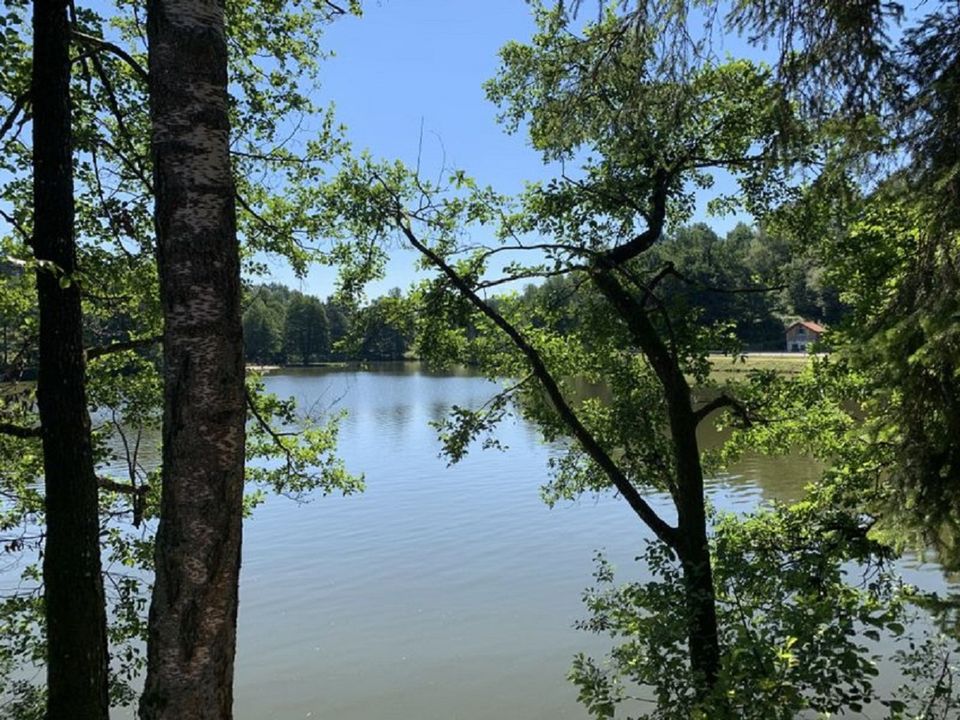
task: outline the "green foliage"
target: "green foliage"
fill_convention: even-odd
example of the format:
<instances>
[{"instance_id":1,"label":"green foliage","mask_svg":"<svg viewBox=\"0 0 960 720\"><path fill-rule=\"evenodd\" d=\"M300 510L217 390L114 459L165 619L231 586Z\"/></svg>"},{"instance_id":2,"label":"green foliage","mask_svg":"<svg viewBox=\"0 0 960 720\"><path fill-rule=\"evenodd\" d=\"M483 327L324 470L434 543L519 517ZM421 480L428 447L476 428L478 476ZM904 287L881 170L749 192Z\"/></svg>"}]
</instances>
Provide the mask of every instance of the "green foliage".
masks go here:
<instances>
[{"instance_id":1,"label":"green foliage","mask_svg":"<svg viewBox=\"0 0 960 720\"><path fill-rule=\"evenodd\" d=\"M402 297L399 289L394 289L385 296L377 299L359 311L355 318L357 354L364 359L379 360L404 360L413 347L415 337L414 322L409 303Z\"/></svg>"},{"instance_id":2,"label":"green foliage","mask_svg":"<svg viewBox=\"0 0 960 720\"><path fill-rule=\"evenodd\" d=\"M802 114L820 124L826 146L825 161L802 192L770 218L773 231L808 247L820 260L828 283L837 287L851 311L848 324L830 340L864 384L865 462L880 465L886 503L884 523L903 531L911 528L939 547L947 564L956 565L958 528L955 516L960 422L958 354L957 257L960 247L960 220L957 119L960 94L960 11L954 3L931 4L906 15L901 3L810 3L785 0L772 3L746 2L737 5L728 19L757 39L776 38L781 46L780 78Z\"/></svg>"},{"instance_id":3,"label":"green foliage","mask_svg":"<svg viewBox=\"0 0 960 720\"><path fill-rule=\"evenodd\" d=\"M714 525L713 554L724 650L722 675L710 698L699 702L689 687L682 580L676 560L658 544L649 544L640 558L654 579L615 586L613 568L601 557L595 575L597 585L584 595L590 617L580 625L593 632L611 635L617 643L604 665L579 655L570 674L593 718L614 717L615 707L639 697L651 699L655 708L638 716L652 718L794 718L811 711L824 718L845 711L857 712L870 703L895 703L900 696L889 697L874 687L880 637L895 638L903 634L910 589L899 586L886 563L890 553L869 539L855 516L812 499L791 507L779 506L743 517L719 516ZM906 704L890 717L907 717ZM909 703L915 713L923 707Z\"/></svg>"},{"instance_id":4,"label":"green foliage","mask_svg":"<svg viewBox=\"0 0 960 720\"><path fill-rule=\"evenodd\" d=\"M282 358L281 351L283 342L284 318L281 308L269 304L258 295L252 301L244 312L243 317L243 324L245 357L250 361L262 364L274 363Z\"/></svg>"},{"instance_id":5,"label":"green foliage","mask_svg":"<svg viewBox=\"0 0 960 720\"><path fill-rule=\"evenodd\" d=\"M247 443L248 466L247 479L280 494L297 499L305 499L311 492L318 491L325 495L338 490L346 495L363 490L363 478L349 474L335 453L338 424L341 414L325 418L313 416L299 411L294 398L282 399L264 391L261 381L254 376L248 383L248 399L251 418L248 428Z\"/></svg>"},{"instance_id":6,"label":"green foliage","mask_svg":"<svg viewBox=\"0 0 960 720\"><path fill-rule=\"evenodd\" d=\"M362 306L350 301L340 301L332 297L323 303L317 298L274 283L252 287L244 314L245 352L248 360L260 364L308 364L319 361L407 360L415 351L417 332L413 303L397 289Z\"/></svg>"},{"instance_id":7,"label":"green foliage","mask_svg":"<svg viewBox=\"0 0 960 720\"><path fill-rule=\"evenodd\" d=\"M878 523L890 453L871 442L859 412L871 412L872 375L848 359L815 362L795 379L751 372L745 382L718 387L710 377L709 349L732 350L765 334L770 319L800 314L841 321L846 308L856 318L858 298L837 291L856 278L853 253L844 267L821 249L843 233L862 197L853 174L868 165L861 153L881 147L885 130L877 117L850 119L832 105L827 120L798 99L782 68L714 56L707 43L686 37L688 3L664 2L603 3L597 22L573 23L566 4L533 6L539 31L529 43L510 42L502 51L500 74L486 86L508 130L528 129L532 145L561 170L557 179L531 184L513 201L455 171L445 187L425 181L398 164L357 158L331 183L328 196L345 257L354 256L341 285L349 293L382 270L376 244L394 234L412 244L438 276L422 283L416 294L420 351L432 363L474 362L491 378L510 378L500 393L480 408L459 408L439 427L449 459L460 460L474 442L497 448L496 425L513 411L535 422L546 440L560 445L544 495L548 502L612 490L610 463L637 489L666 491L684 512L697 503L680 485L680 462L697 462L679 452L671 412L694 394L721 424L733 426L730 442L700 463L715 470L745 451L806 451L832 462L833 468L798 507L773 507L746 518L714 517L711 544L721 649L719 679L705 691L691 664L690 573L664 542L651 545L643 556L654 578L615 589L609 569L601 564L587 627L621 638L606 667L581 656L572 672L585 705L594 717L612 717L632 687L653 695L649 718L795 717L799 713L859 712L867 702L885 700L893 718L923 707L879 696L874 687L875 636L900 634L907 599L887 564L893 544ZM756 233L739 228L722 241L703 227L686 228L700 191L708 191L719 173L731 174L737 190L710 202L713 211L747 210L762 222ZM826 35L846 25L838 4L825 3L803 18L827 17ZM540 288L488 297L488 288L543 278ZM732 23L751 11L745 3L735 5ZM583 439L589 437L609 460L605 465ZM480 247L465 239L474 233L493 240ZM609 291L612 276L630 303ZM779 288L768 295L753 292L766 283Z\"/></svg>"}]
</instances>

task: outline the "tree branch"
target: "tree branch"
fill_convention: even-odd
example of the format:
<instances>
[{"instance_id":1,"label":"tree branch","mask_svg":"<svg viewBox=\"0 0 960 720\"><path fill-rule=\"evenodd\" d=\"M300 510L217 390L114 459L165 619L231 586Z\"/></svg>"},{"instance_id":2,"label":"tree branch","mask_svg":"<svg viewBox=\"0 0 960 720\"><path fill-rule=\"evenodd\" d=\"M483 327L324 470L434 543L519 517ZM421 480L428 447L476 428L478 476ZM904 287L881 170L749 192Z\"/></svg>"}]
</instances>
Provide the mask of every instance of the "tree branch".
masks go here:
<instances>
[{"instance_id":1,"label":"tree branch","mask_svg":"<svg viewBox=\"0 0 960 720\"><path fill-rule=\"evenodd\" d=\"M144 348L162 342L163 337L158 335L134 340L120 341L101 346L97 346L86 349L85 356L88 361L94 359L119 352Z\"/></svg>"},{"instance_id":2,"label":"tree branch","mask_svg":"<svg viewBox=\"0 0 960 720\"><path fill-rule=\"evenodd\" d=\"M133 521L134 527L139 527L142 522L146 505L146 497L151 488L149 484L144 484L138 485L116 482L107 478L97 477L97 482L98 488L108 491L132 496Z\"/></svg>"},{"instance_id":3,"label":"tree branch","mask_svg":"<svg viewBox=\"0 0 960 720\"><path fill-rule=\"evenodd\" d=\"M292 471L295 463L292 451L283 441L283 437L288 437L298 435L294 432L279 432L273 429L269 422L262 415L257 408L252 395L249 389L245 387L245 395L247 407L263 431L272 439L274 443L285 455L287 469Z\"/></svg>"},{"instance_id":4,"label":"tree branch","mask_svg":"<svg viewBox=\"0 0 960 720\"><path fill-rule=\"evenodd\" d=\"M98 477L97 482L98 487L105 490L122 494L135 495L142 495L147 493L150 489L149 484L144 484L135 486L131 484L117 482L108 478Z\"/></svg>"},{"instance_id":5,"label":"tree branch","mask_svg":"<svg viewBox=\"0 0 960 720\"><path fill-rule=\"evenodd\" d=\"M707 292L722 294L743 294L776 292L786 289L787 285L769 286L754 286L738 288L725 288L707 285L698 282L689 278L675 268L672 262L668 264L658 275L672 275L682 282L695 288Z\"/></svg>"},{"instance_id":6,"label":"tree branch","mask_svg":"<svg viewBox=\"0 0 960 720\"><path fill-rule=\"evenodd\" d=\"M283 230L272 223L255 210L253 206L238 192L235 192L235 199L238 205L245 211L268 232L277 235L283 235L289 238L297 247L306 252L316 252L316 248L312 248L308 245L296 238L292 231L288 232Z\"/></svg>"},{"instance_id":7,"label":"tree branch","mask_svg":"<svg viewBox=\"0 0 960 720\"><path fill-rule=\"evenodd\" d=\"M630 330L632 336L646 356L666 391L678 401L689 396L689 387L670 349L657 332L646 311L644 305L647 297L653 295L643 288L645 294L644 301L638 301L618 280L612 271L617 268L601 267L591 273L592 280L602 294L606 297Z\"/></svg>"},{"instance_id":8,"label":"tree branch","mask_svg":"<svg viewBox=\"0 0 960 720\"><path fill-rule=\"evenodd\" d=\"M442 258L418 239L399 207L396 212L397 225L409 242L449 279L461 294L508 336L527 359L533 373L542 385L558 414L583 449L602 470L636 513L659 538L670 547L676 549L680 542L676 530L662 519L640 494L586 427L580 422L539 353L510 322L478 296L466 281Z\"/></svg>"},{"instance_id":9,"label":"tree branch","mask_svg":"<svg viewBox=\"0 0 960 720\"><path fill-rule=\"evenodd\" d=\"M97 48L108 52L123 60L145 84L149 82L149 74L130 54L115 44L104 39L87 34L74 29L71 34L76 39L82 43L95 46Z\"/></svg>"},{"instance_id":10,"label":"tree branch","mask_svg":"<svg viewBox=\"0 0 960 720\"><path fill-rule=\"evenodd\" d=\"M654 173L654 186L652 196L652 209L647 218L648 226L646 230L627 242L611 249L602 255L604 262L612 268L623 264L639 255L648 249L661 237L666 218L666 207L670 175L666 170L661 168Z\"/></svg>"},{"instance_id":11,"label":"tree branch","mask_svg":"<svg viewBox=\"0 0 960 720\"><path fill-rule=\"evenodd\" d=\"M9 423L0 423L0 434L16 437L21 439L36 438L41 437L42 431L41 427L24 427Z\"/></svg>"},{"instance_id":12,"label":"tree branch","mask_svg":"<svg viewBox=\"0 0 960 720\"><path fill-rule=\"evenodd\" d=\"M336 3L331 0L325 0L324 4L332 10L334 14L339 15L345 15L348 11L340 5Z\"/></svg>"},{"instance_id":13,"label":"tree branch","mask_svg":"<svg viewBox=\"0 0 960 720\"><path fill-rule=\"evenodd\" d=\"M15 98L11 109L0 126L0 141L12 127L20 113L22 112L30 98L29 90L22 93Z\"/></svg>"},{"instance_id":14,"label":"tree branch","mask_svg":"<svg viewBox=\"0 0 960 720\"><path fill-rule=\"evenodd\" d=\"M23 225L18 222L15 217L0 209L0 217L12 226L16 230L27 245L32 245L32 237L23 226Z\"/></svg>"},{"instance_id":15,"label":"tree branch","mask_svg":"<svg viewBox=\"0 0 960 720\"><path fill-rule=\"evenodd\" d=\"M475 285L475 289L485 289L517 281L539 278L547 278L567 275L577 270L585 270L585 267L573 265L559 270L542 270L540 271L532 270L525 272L521 272L517 274L479 282Z\"/></svg>"},{"instance_id":16,"label":"tree branch","mask_svg":"<svg viewBox=\"0 0 960 720\"><path fill-rule=\"evenodd\" d=\"M752 420L746 407L742 402L724 393L719 396L697 410L694 414L697 424L703 421L713 412L722 408L730 408L738 418L747 426L752 425Z\"/></svg>"}]
</instances>

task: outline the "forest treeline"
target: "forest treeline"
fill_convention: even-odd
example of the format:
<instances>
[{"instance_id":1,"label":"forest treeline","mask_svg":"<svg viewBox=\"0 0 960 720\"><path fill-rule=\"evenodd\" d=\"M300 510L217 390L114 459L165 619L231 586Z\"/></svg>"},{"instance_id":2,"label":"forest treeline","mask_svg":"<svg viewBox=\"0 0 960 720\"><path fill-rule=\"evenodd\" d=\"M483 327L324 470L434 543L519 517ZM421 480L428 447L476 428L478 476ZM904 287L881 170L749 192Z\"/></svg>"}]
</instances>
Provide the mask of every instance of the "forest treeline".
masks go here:
<instances>
[{"instance_id":1,"label":"forest treeline","mask_svg":"<svg viewBox=\"0 0 960 720\"><path fill-rule=\"evenodd\" d=\"M255 285L248 290L243 318L246 360L250 363L287 365L350 360L401 360L409 357L414 348L415 337L412 319L400 291L396 289L360 308L337 301L333 296L324 300L276 283Z\"/></svg>"},{"instance_id":2,"label":"forest treeline","mask_svg":"<svg viewBox=\"0 0 960 720\"><path fill-rule=\"evenodd\" d=\"M680 228L655 247L644 261L649 268L672 267L672 273L664 278L660 296L678 312L694 311L705 326L726 328L727 342L715 349L729 349L732 345L747 351L779 351L784 349L783 331L786 325L802 318L835 327L847 313L838 289L827 281L824 270L815 258L787 242L740 223L722 237L703 222ZM405 294L397 287L359 307L331 296L324 299L275 283L258 284L247 289L243 317L246 360L250 363L265 365L305 365L320 362L358 360L400 360L418 357L415 291ZM532 311L536 307L552 308L553 329L564 333L575 329L581 314L574 278L562 274L521 287L518 300Z\"/></svg>"}]
</instances>

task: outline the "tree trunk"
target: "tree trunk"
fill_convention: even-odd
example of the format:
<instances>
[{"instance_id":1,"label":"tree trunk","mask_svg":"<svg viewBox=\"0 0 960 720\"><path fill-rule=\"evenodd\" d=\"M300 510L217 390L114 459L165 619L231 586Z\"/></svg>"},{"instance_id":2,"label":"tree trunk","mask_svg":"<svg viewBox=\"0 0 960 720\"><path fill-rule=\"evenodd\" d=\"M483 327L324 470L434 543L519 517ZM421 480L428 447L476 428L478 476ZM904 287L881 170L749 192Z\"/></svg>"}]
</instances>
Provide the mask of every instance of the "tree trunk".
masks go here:
<instances>
[{"instance_id":1,"label":"tree trunk","mask_svg":"<svg viewBox=\"0 0 960 720\"><path fill-rule=\"evenodd\" d=\"M676 548L682 564L687 610L689 656L697 687L698 696L703 698L714 688L719 674L720 662L719 633L716 611L716 599L708 540L703 475L699 447L696 435L697 420L691 404L690 389L678 364L673 360L667 373L662 377L673 446L677 490L675 500L678 515L677 530L678 543Z\"/></svg>"},{"instance_id":2,"label":"tree trunk","mask_svg":"<svg viewBox=\"0 0 960 720\"><path fill-rule=\"evenodd\" d=\"M698 422L692 406L690 388L679 365L673 360L664 384L676 471L677 493L675 500L678 512L677 533L679 540L677 551L682 564L688 616L688 643L692 670L700 684L700 695L704 696L714 687L719 673L720 659L719 636L716 612L716 600L708 540L702 464L696 433Z\"/></svg>"},{"instance_id":3,"label":"tree trunk","mask_svg":"<svg viewBox=\"0 0 960 720\"><path fill-rule=\"evenodd\" d=\"M232 172L228 150L227 57L223 0L149 0L148 7L149 70L160 285L164 315L164 391L162 501L156 548L156 578L149 617L148 672L140 709L144 719L222 719L231 717L241 539L245 410L239 263Z\"/></svg>"},{"instance_id":4,"label":"tree trunk","mask_svg":"<svg viewBox=\"0 0 960 720\"><path fill-rule=\"evenodd\" d=\"M696 437L696 422L687 391L681 405L680 397L669 399L671 428L677 469L677 494L679 554L682 565L688 616L688 645L692 670L699 684L699 694L704 697L715 685L719 672L720 654L715 591L712 574L712 565L707 537L703 477L699 449Z\"/></svg>"},{"instance_id":5,"label":"tree trunk","mask_svg":"<svg viewBox=\"0 0 960 720\"><path fill-rule=\"evenodd\" d=\"M43 569L47 641L48 720L106 719L108 715L108 660L105 609L100 560L98 495L86 398L80 289L76 283L70 89L69 31L66 0L36 0L34 8L34 47L32 80L34 189L34 256L40 263L36 276L40 316L37 396L44 457L46 528Z\"/></svg>"},{"instance_id":6,"label":"tree trunk","mask_svg":"<svg viewBox=\"0 0 960 720\"><path fill-rule=\"evenodd\" d=\"M707 534L703 474L696 432L698 422L691 403L691 391L679 364L652 324L643 306L624 289L613 274L613 268L606 268L594 273L593 280L598 289L604 294L627 325L634 340L649 361L660 382L666 403L676 471L676 488L673 499L678 513L676 540L672 545L682 563L688 616L688 645L691 667L698 683L697 692L700 697L707 696L716 684L720 666L719 632L716 611L716 600Z\"/></svg>"}]
</instances>

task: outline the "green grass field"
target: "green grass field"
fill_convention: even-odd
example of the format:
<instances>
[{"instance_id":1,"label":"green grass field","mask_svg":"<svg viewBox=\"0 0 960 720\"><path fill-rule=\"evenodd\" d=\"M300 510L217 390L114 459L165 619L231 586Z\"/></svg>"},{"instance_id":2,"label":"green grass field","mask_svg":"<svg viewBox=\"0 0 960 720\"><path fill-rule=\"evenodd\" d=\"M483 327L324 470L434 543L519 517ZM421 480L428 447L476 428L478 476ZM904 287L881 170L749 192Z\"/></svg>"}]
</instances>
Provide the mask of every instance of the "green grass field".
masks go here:
<instances>
[{"instance_id":1,"label":"green grass field","mask_svg":"<svg viewBox=\"0 0 960 720\"><path fill-rule=\"evenodd\" d=\"M755 353L736 358L717 354L710 356L714 376L720 378L747 373L751 370L770 370L784 374L797 374L805 368L809 361L809 356L803 353Z\"/></svg>"}]
</instances>

